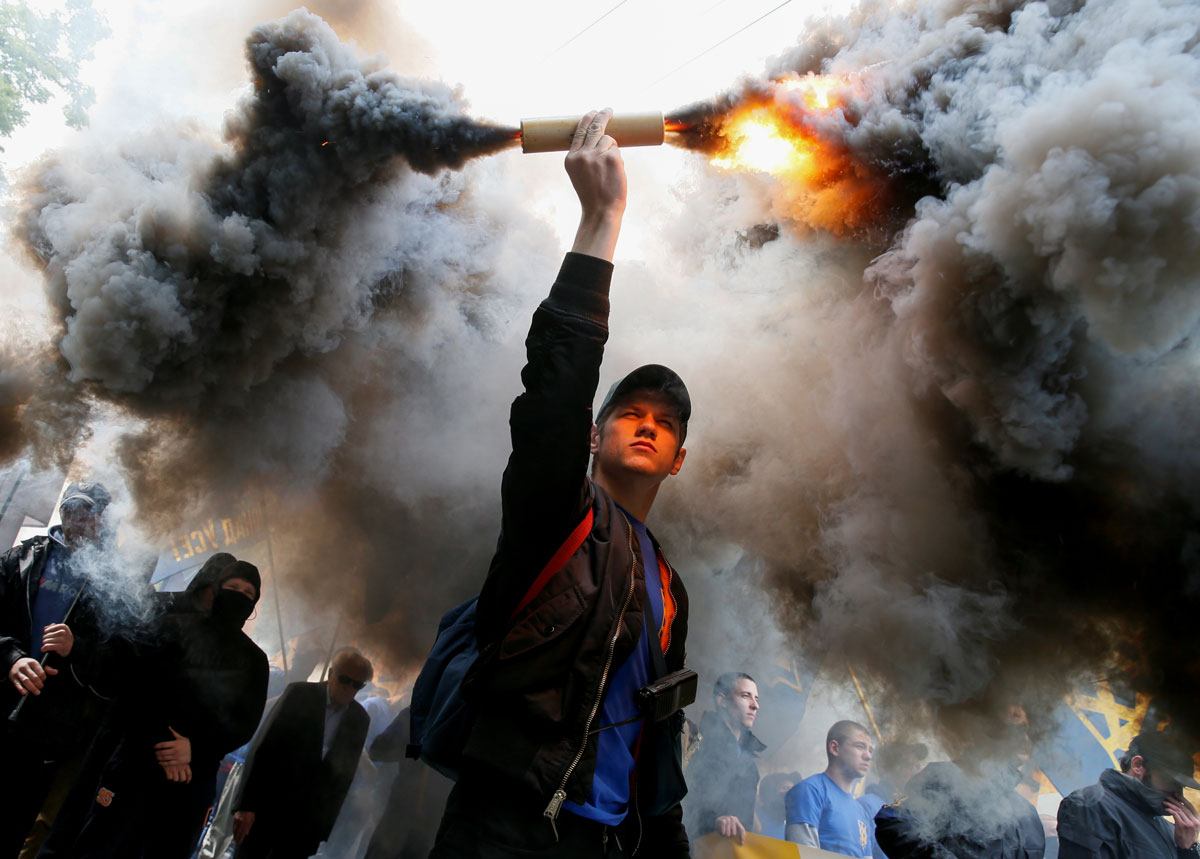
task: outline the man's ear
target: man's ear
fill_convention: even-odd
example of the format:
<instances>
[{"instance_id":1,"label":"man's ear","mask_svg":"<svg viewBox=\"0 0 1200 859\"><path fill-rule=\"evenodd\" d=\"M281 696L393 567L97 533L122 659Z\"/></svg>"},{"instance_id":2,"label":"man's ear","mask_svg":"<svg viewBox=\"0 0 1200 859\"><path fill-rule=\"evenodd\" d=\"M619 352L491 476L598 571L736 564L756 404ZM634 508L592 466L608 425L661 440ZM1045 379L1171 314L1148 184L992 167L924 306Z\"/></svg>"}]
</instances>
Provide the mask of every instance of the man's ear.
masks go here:
<instances>
[{"instance_id":1,"label":"man's ear","mask_svg":"<svg viewBox=\"0 0 1200 859\"><path fill-rule=\"evenodd\" d=\"M686 449L681 447L677 455L672 468L669 473L671 475L675 475L680 471L687 453Z\"/></svg>"},{"instance_id":2,"label":"man's ear","mask_svg":"<svg viewBox=\"0 0 1200 859\"><path fill-rule=\"evenodd\" d=\"M593 424L590 431L590 442L589 449L591 454L594 455L598 453L599 443L599 431L597 425Z\"/></svg>"},{"instance_id":3,"label":"man's ear","mask_svg":"<svg viewBox=\"0 0 1200 859\"><path fill-rule=\"evenodd\" d=\"M1139 755L1134 755L1130 762L1130 774L1140 778L1145 774L1145 762L1143 756Z\"/></svg>"}]
</instances>

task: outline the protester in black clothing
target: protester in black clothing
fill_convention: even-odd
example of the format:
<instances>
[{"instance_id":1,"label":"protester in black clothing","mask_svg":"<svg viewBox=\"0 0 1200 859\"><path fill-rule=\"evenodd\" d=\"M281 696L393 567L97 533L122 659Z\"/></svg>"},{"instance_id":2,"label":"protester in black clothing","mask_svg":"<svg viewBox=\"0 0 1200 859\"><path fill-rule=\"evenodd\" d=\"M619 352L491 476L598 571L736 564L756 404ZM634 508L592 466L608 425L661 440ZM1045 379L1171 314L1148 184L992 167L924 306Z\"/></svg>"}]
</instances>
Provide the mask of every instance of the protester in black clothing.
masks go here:
<instances>
[{"instance_id":1,"label":"protester in black clothing","mask_svg":"<svg viewBox=\"0 0 1200 859\"><path fill-rule=\"evenodd\" d=\"M265 701L268 670L265 654L241 631L261 593L261 581L257 568L239 560L220 573L214 586L211 612L168 614L155 623L150 643L134 643L134 667L121 691L113 724L120 737L91 794L92 800L78 833L52 833L58 855L81 859L149 859L185 859L192 854L214 795L217 769L222 756L249 741L260 719Z\"/></svg>"},{"instance_id":2,"label":"protester in black clothing","mask_svg":"<svg viewBox=\"0 0 1200 859\"><path fill-rule=\"evenodd\" d=\"M1194 757L1185 746L1164 733L1152 732L1137 736L1120 760L1121 770L1105 770L1097 784L1073 792L1062 801L1058 813L1059 859L1198 859L1200 852L1197 839L1200 834L1200 816L1181 794L1184 786L1200 790L1200 784L1194 776ZM1175 823L1168 822L1163 815L1172 815Z\"/></svg>"},{"instance_id":3,"label":"protester in black clothing","mask_svg":"<svg viewBox=\"0 0 1200 859\"><path fill-rule=\"evenodd\" d=\"M477 661L463 689L475 709L459 778L447 803L432 857L638 855L658 859L689 855L689 844L682 822L681 711L654 723L638 718L636 689L683 667L687 621L687 593L644 524L662 482L682 468L690 400L680 377L665 367L650 364L633 371L614 387L596 414L592 412L607 329L612 258L626 200L626 178L616 142L604 132L612 111L586 114L578 126L565 165L583 207L579 230L549 295L536 310L526 342L528 360L521 374L524 389L512 405L509 423L512 449L501 485L502 534L477 602L476 633L481 649L496 657ZM523 598L562 548L576 545L573 536L583 541L528 603ZM661 649L661 672L653 648ZM596 454L589 478L589 452Z\"/></svg>"},{"instance_id":4,"label":"protester in black clothing","mask_svg":"<svg viewBox=\"0 0 1200 859\"><path fill-rule=\"evenodd\" d=\"M331 833L353 779L365 742L370 720L365 710L353 697L373 676L372 664L358 651L348 647L333 656L326 682L289 684L254 738L233 805L236 859L306 859Z\"/></svg>"},{"instance_id":5,"label":"protester in black clothing","mask_svg":"<svg viewBox=\"0 0 1200 859\"><path fill-rule=\"evenodd\" d=\"M236 558L231 553L219 552L209 557L191 579L183 591L161 592L156 593L162 604L162 609L168 612L210 612L213 603L214 585L220 573L236 562Z\"/></svg>"},{"instance_id":6,"label":"protester in black clothing","mask_svg":"<svg viewBox=\"0 0 1200 859\"><path fill-rule=\"evenodd\" d=\"M930 764L908 782L903 800L884 807L875 818L877 843L890 859L1043 859L1046 843L1043 825L1034 807L1014 790L1021 780L1021 767L1029 757L1030 744L1025 713L1020 707L1006 707L971 723L958 761Z\"/></svg>"},{"instance_id":7,"label":"protester in black clothing","mask_svg":"<svg viewBox=\"0 0 1200 859\"><path fill-rule=\"evenodd\" d=\"M714 684L714 710L705 712L701 718L701 740L699 748L690 762L687 777L689 792L684 804L686 827L691 838L696 839L714 831L737 840L743 845L746 831L753 831L759 775L756 759L766 746L750 731L760 706L757 685L750 675L742 673L725 673Z\"/></svg>"},{"instance_id":8,"label":"protester in black clothing","mask_svg":"<svg viewBox=\"0 0 1200 859\"><path fill-rule=\"evenodd\" d=\"M99 627L99 600L96 591L87 587L88 575L102 576L103 515L111 496L100 483L71 483L60 505L62 524L7 551L0 559L0 669L8 679L0 693L0 758L5 776L0 781L0 859L17 857L41 810L51 819L57 808L42 809L45 802L56 806L65 795L105 711L104 669L107 653ZM7 719L22 699L27 697L16 722ZM80 567L89 564L87 576Z\"/></svg>"}]
</instances>

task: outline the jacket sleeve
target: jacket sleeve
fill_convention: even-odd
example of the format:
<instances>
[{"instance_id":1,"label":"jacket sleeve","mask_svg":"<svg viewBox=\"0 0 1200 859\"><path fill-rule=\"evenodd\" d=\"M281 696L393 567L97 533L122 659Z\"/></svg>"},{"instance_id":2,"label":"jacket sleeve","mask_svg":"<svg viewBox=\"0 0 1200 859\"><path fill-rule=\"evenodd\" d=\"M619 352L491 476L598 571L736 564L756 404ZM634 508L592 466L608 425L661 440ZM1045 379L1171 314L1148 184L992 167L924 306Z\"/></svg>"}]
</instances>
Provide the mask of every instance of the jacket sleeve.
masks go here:
<instances>
[{"instance_id":1,"label":"jacket sleeve","mask_svg":"<svg viewBox=\"0 0 1200 859\"><path fill-rule=\"evenodd\" d=\"M262 808L274 789L272 771L276 769L278 757L287 753L283 740L283 727L291 716L291 711L300 684L291 684L283 692L260 727L248 752L243 774L238 786L233 805L233 810L255 812Z\"/></svg>"},{"instance_id":2,"label":"jacket sleeve","mask_svg":"<svg viewBox=\"0 0 1200 859\"><path fill-rule=\"evenodd\" d=\"M25 595L20 573L20 557L26 546L22 544L12 548L0 556L0 667L6 679L9 670L18 659L29 656L22 642L29 631L18 629L24 622L24 607Z\"/></svg>"},{"instance_id":3,"label":"jacket sleeve","mask_svg":"<svg viewBox=\"0 0 1200 859\"><path fill-rule=\"evenodd\" d=\"M511 406L510 423L512 450L502 481L502 527L499 551L480 594L478 613L481 639L497 632L543 566L579 522L592 499L587 478L592 411L607 334L608 292L613 264L590 256L568 253L550 293L535 312L526 342L527 362L520 375L524 389Z\"/></svg>"},{"instance_id":4,"label":"jacket sleeve","mask_svg":"<svg viewBox=\"0 0 1200 859\"><path fill-rule=\"evenodd\" d=\"M1060 805L1057 817L1057 830L1060 859L1100 859L1103 843L1094 821L1089 822L1087 812L1077 796L1068 796Z\"/></svg>"},{"instance_id":5,"label":"jacket sleeve","mask_svg":"<svg viewBox=\"0 0 1200 859\"><path fill-rule=\"evenodd\" d=\"M878 844L885 854L893 859L956 859L955 855L937 843L919 836L914 820L895 806L884 806L875 818L875 836Z\"/></svg>"}]
</instances>

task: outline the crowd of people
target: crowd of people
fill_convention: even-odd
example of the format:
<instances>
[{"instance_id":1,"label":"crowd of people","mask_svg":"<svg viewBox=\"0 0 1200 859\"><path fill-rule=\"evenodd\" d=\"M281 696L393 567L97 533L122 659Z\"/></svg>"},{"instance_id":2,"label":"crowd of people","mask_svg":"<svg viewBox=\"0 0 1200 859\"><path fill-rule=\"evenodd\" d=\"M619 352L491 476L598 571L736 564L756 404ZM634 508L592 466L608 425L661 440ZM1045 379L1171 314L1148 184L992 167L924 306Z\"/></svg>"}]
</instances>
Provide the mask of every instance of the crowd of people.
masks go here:
<instances>
[{"instance_id":1,"label":"crowd of people","mask_svg":"<svg viewBox=\"0 0 1200 859\"><path fill-rule=\"evenodd\" d=\"M453 752L454 785L443 801L422 782L425 770L401 756L423 753L408 713L371 712L354 698L374 677L371 661L352 648L335 654L322 681L291 683L268 706L269 662L241 629L263 593L258 569L227 554L211 557L182 594L158 595L158 611L135 629L104 633L103 571L83 570L89 547L103 540L108 493L98 483L71 484L61 501L62 527L17 546L0 559L0 655L9 680L2 703L11 715L0 752L8 777L0 781L0 857L222 857L232 842L235 859L352 858L338 842L339 818L359 826L351 795L366 749L373 761L399 763L382 820L366 848L366 859L550 857L688 857L705 838L745 841L756 832L845 856L902 859L1041 859L1048 854L1045 826L1018 788L1031 747L1024 710L1006 702L960 727L948 761L928 763L922 745L890 743L877 750L874 734L856 721L836 721L825 738L826 769L814 774L777 773L760 780L759 763L766 746L751 730L760 710L759 687L747 673L722 674L696 733L682 715L697 682L684 665L689 614L688 591L646 523L663 482L683 468L692 398L679 375L661 364L643 365L619 379L592 413L608 326L612 261L626 200L626 175L604 111L586 114L575 133L565 166L582 205L579 229L549 294L533 314L520 393L510 414L512 449L501 483L502 534L473 609L471 661L451 699L462 702L462 743ZM1062 802L1055 845L1063 859L1199 858L1200 819L1181 792L1194 781L1191 751L1170 735L1151 732L1136 737L1117 769ZM414 837L404 820L441 818L430 843ZM878 760L878 780L858 791Z\"/></svg>"}]
</instances>

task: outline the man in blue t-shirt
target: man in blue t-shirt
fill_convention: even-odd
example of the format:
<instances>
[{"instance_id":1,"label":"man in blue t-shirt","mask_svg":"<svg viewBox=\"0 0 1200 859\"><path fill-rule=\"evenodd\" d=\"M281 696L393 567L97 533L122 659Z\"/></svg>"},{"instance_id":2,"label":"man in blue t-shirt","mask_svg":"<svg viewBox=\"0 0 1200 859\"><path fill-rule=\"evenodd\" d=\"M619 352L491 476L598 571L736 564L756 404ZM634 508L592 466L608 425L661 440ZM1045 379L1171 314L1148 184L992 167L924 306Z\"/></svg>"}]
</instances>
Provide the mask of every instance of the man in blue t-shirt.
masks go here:
<instances>
[{"instance_id":1,"label":"man in blue t-shirt","mask_svg":"<svg viewBox=\"0 0 1200 859\"><path fill-rule=\"evenodd\" d=\"M829 730L826 739L828 765L825 771L809 777L791 789L785 798L787 840L796 843L861 859L871 857L873 821L852 794L853 783L868 772L875 747L866 728L856 722L844 720L836 723Z\"/></svg>"}]
</instances>

